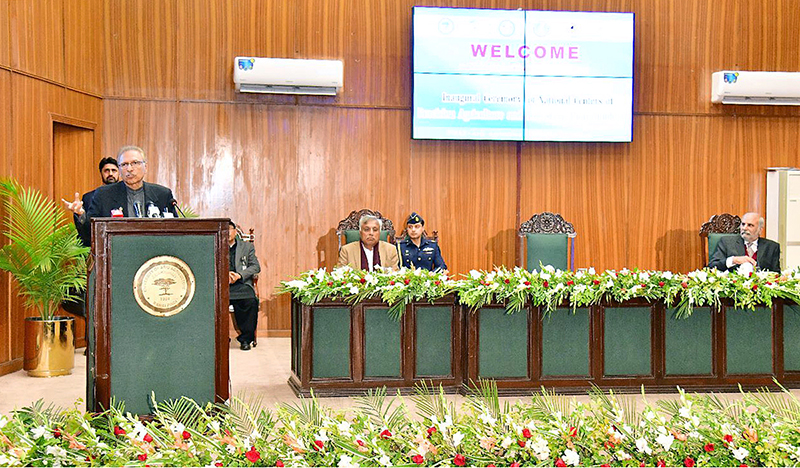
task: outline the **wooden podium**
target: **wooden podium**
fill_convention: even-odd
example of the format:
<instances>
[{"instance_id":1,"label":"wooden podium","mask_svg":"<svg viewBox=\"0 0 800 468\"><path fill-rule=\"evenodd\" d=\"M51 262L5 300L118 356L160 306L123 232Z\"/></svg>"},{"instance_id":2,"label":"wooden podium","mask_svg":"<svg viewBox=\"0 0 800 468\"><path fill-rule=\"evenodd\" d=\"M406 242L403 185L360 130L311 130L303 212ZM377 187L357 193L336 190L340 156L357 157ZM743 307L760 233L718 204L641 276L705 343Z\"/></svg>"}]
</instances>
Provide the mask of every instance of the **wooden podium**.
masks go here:
<instances>
[{"instance_id":1,"label":"wooden podium","mask_svg":"<svg viewBox=\"0 0 800 468\"><path fill-rule=\"evenodd\" d=\"M151 414L152 394L158 402L188 396L200 404L226 401L229 396L229 297L228 274L229 266L228 219L176 219L98 218L92 220L92 249L94 264L89 280L87 310L90 327L87 350L87 410L101 411L114 402L124 402L126 411L136 414Z\"/></svg>"}]
</instances>

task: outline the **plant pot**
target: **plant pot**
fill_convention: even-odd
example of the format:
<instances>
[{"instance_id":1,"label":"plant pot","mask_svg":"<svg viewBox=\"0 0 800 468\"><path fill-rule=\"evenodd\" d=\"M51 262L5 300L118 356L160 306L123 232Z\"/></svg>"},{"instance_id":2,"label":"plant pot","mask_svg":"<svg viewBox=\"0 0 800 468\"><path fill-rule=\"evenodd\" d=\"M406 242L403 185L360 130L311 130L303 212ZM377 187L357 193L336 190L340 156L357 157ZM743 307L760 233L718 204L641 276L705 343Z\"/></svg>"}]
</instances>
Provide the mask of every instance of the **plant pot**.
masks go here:
<instances>
[{"instance_id":1,"label":"plant pot","mask_svg":"<svg viewBox=\"0 0 800 468\"><path fill-rule=\"evenodd\" d=\"M54 317L50 320L44 320L39 317L29 317L25 319L24 356L23 369L27 371L30 376L37 377L50 377L71 374L74 364L74 319L70 317Z\"/></svg>"}]
</instances>

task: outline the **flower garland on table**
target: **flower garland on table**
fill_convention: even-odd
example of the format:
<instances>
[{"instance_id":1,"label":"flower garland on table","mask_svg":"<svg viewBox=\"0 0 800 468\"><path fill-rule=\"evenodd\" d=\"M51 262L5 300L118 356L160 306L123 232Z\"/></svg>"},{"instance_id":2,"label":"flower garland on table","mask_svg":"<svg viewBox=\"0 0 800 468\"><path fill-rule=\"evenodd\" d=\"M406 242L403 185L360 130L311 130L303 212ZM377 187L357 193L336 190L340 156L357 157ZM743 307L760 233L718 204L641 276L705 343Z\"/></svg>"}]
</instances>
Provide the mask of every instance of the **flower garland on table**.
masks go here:
<instances>
[{"instance_id":1,"label":"flower garland on table","mask_svg":"<svg viewBox=\"0 0 800 468\"><path fill-rule=\"evenodd\" d=\"M410 302L425 300L431 302L451 293L455 288L456 282L443 273L419 269L380 270L373 272L355 270L348 266L336 268L329 272L325 268L306 271L294 280L280 282L279 293L289 293L303 304L312 305L324 299L341 298L348 302L354 303L378 296L390 306L389 315L398 320Z\"/></svg>"},{"instance_id":2,"label":"flower garland on table","mask_svg":"<svg viewBox=\"0 0 800 468\"><path fill-rule=\"evenodd\" d=\"M796 466L800 461L800 403L792 394L742 393L740 399L723 403L713 395L685 395L679 388L679 399L659 401L656 406L644 401L644 409L637 411L633 400L594 390L586 402L542 392L512 405L501 405L494 382L481 381L459 410L443 395L422 387L412 396L418 417L412 417L402 398L386 398L385 388L355 399L355 407L345 412L323 407L313 398L293 404L282 404L274 411L233 398L229 405L200 405L187 398L157 405L153 419L146 422L116 406L99 414L80 411L45 408L41 401L6 416L0 414L0 466L335 466L339 467L382 466L627 466Z\"/></svg>"}]
</instances>

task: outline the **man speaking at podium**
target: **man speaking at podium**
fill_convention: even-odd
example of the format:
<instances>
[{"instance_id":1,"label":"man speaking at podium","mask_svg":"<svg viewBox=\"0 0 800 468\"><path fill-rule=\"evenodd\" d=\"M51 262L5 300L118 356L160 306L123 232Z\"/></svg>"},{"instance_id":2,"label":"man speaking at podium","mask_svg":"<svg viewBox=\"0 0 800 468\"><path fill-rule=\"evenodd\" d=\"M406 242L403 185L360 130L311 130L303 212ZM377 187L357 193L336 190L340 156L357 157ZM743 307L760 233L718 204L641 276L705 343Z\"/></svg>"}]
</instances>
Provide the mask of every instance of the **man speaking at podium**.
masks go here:
<instances>
[{"instance_id":1,"label":"man speaking at podium","mask_svg":"<svg viewBox=\"0 0 800 468\"><path fill-rule=\"evenodd\" d=\"M90 219L97 217L148 217L155 218L176 216L172 191L160 185L144 182L144 178L147 172L147 164L144 151L140 148L135 146L126 146L120 149L117 158L120 174L122 181L117 183L97 188L89 208L84 209L83 204L79 199L67 204L68 208L78 215L80 224L88 223Z\"/></svg>"}]
</instances>

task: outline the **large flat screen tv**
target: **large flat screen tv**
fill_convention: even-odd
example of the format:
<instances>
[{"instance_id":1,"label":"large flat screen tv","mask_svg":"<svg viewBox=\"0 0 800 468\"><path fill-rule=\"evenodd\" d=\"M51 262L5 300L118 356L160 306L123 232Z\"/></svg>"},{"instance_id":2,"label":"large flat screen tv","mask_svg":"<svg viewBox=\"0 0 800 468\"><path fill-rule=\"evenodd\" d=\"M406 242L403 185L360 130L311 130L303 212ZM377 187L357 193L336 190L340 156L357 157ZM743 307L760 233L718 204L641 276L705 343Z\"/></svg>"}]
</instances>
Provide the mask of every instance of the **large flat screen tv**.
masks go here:
<instances>
[{"instance_id":1,"label":"large flat screen tv","mask_svg":"<svg viewBox=\"0 0 800 468\"><path fill-rule=\"evenodd\" d=\"M413 114L412 137L418 139L539 141L577 141L630 142L632 137L633 63L634 14L629 13L499 10L422 7L413 7Z\"/></svg>"}]
</instances>

